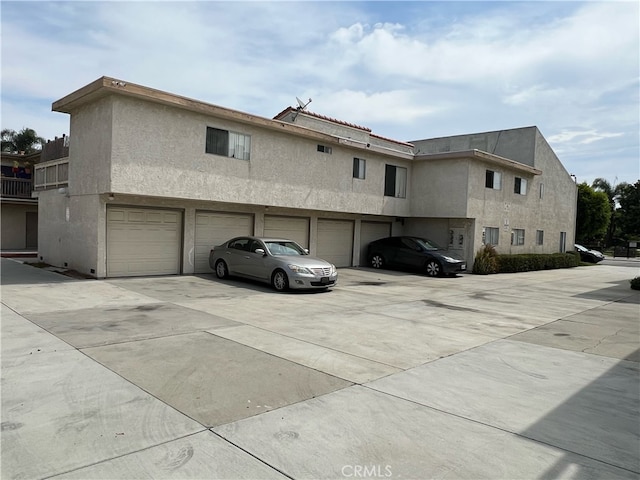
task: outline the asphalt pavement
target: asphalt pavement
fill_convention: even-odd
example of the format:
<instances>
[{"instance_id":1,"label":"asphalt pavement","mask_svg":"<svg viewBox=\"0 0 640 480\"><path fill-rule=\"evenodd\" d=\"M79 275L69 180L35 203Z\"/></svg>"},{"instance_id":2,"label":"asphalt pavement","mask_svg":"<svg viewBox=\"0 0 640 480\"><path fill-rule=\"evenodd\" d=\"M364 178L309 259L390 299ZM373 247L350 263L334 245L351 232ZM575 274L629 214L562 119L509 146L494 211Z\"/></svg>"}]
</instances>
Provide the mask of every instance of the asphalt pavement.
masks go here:
<instances>
[{"instance_id":1,"label":"asphalt pavement","mask_svg":"<svg viewBox=\"0 0 640 480\"><path fill-rule=\"evenodd\" d=\"M279 294L264 285L236 280L221 281L210 275L81 280L2 258L1 271L1 479L73 478L82 479L182 478L187 479L337 478L458 479L640 479L640 292L630 289L629 279L640 275L640 264L609 263L561 270L480 276L467 274L452 278L430 278L406 273L353 268L340 270L340 284L329 292Z\"/></svg>"}]
</instances>

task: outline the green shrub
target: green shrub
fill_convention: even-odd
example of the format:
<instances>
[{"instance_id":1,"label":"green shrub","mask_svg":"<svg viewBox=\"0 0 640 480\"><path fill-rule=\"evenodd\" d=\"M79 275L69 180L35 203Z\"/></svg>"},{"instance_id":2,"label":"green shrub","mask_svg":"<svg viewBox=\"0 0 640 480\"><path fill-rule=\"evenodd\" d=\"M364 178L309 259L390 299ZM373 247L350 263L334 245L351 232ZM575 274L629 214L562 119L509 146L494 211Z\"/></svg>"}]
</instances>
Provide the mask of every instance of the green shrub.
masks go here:
<instances>
[{"instance_id":1,"label":"green shrub","mask_svg":"<svg viewBox=\"0 0 640 480\"><path fill-rule=\"evenodd\" d=\"M475 257L472 273L484 275L496 273L498 272L497 255L494 245L486 244L477 253Z\"/></svg>"},{"instance_id":2,"label":"green shrub","mask_svg":"<svg viewBox=\"0 0 640 480\"><path fill-rule=\"evenodd\" d=\"M569 252L565 253L543 254L514 254L498 255L496 258L497 262L498 272L503 273L510 273L532 271L548 269L568 268L578 266L580 262L579 255L575 252Z\"/></svg>"},{"instance_id":3,"label":"green shrub","mask_svg":"<svg viewBox=\"0 0 640 480\"><path fill-rule=\"evenodd\" d=\"M639 276L637 277L636 277L631 280L630 279L631 289L637 290L640 290L640 276Z\"/></svg>"}]
</instances>

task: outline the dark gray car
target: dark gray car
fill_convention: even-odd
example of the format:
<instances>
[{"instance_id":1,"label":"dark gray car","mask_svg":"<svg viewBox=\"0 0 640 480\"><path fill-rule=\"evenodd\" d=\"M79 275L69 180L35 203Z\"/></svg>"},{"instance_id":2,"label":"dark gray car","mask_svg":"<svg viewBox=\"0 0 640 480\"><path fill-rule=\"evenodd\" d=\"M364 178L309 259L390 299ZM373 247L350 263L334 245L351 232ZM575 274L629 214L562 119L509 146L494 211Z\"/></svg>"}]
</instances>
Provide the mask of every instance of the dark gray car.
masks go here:
<instances>
[{"instance_id":1,"label":"dark gray car","mask_svg":"<svg viewBox=\"0 0 640 480\"><path fill-rule=\"evenodd\" d=\"M466 271L466 261L456 254L443 249L433 242L424 238L408 236L397 236L384 238L370 243L368 247L368 261L370 266L374 268L394 268L417 270L425 273L430 276L449 275L454 275L458 272Z\"/></svg>"},{"instance_id":2,"label":"dark gray car","mask_svg":"<svg viewBox=\"0 0 640 480\"><path fill-rule=\"evenodd\" d=\"M243 277L269 283L278 291L283 291L289 289L326 289L336 284L338 275L334 265L322 259L311 257L307 250L292 240L277 238L262 238L250 236L233 238L219 246L214 247L210 252L209 259L209 264L219 278L223 279L230 275Z\"/></svg>"}]
</instances>

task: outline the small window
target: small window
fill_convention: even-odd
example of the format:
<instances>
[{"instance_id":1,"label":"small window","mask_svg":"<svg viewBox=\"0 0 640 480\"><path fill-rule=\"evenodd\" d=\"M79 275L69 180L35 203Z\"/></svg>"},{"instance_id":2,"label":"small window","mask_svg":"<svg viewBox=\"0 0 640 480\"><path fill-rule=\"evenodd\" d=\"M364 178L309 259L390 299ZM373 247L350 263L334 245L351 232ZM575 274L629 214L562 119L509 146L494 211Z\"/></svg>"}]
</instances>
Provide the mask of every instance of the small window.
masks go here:
<instances>
[{"instance_id":1,"label":"small window","mask_svg":"<svg viewBox=\"0 0 640 480\"><path fill-rule=\"evenodd\" d=\"M544 185L542 182L540 185L540 199L543 199L544 195Z\"/></svg>"},{"instance_id":2,"label":"small window","mask_svg":"<svg viewBox=\"0 0 640 480\"><path fill-rule=\"evenodd\" d=\"M511 245L524 245L525 234L525 230L523 229L513 229L511 236Z\"/></svg>"},{"instance_id":3,"label":"small window","mask_svg":"<svg viewBox=\"0 0 640 480\"><path fill-rule=\"evenodd\" d=\"M526 195L527 187L527 180L519 177L515 177L514 189L514 193L522 195Z\"/></svg>"},{"instance_id":4,"label":"small window","mask_svg":"<svg viewBox=\"0 0 640 480\"><path fill-rule=\"evenodd\" d=\"M207 153L245 160L250 160L251 136L239 133L231 132L211 127L207 127L205 152Z\"/></svg>"},{"instance_id":5,"label":"small window","mask_svg":"<svg viewBox=\"0 0 640 480\"><path fill-rule=\"evenodd\" d=\"M495 227L483 227L483 244L498 245L499 243L499 228Z\"/></svg>"},{"instance_id":6,"label":"small window","mask_svg":"<svg viewBox=\"0 0 640 480\"><path fill-rule=\"evenodd\" d=\"M397 167L393 165L385 165L385 184L384 195L387 196L399 198L406 198L407 178L407 169L403 167Z\"/></svg>"},{"instance_id":7,"label":"small window","mask_svg":"<svg viewBox=\"0 0 640 480\"><path fill-rule=\"evenodd\" d=\"M542 230L537 230L536 233L536 245L543 245L544 237L544 231Z\"/></svg>"},{"instance_id":8,"label":"small window","mask_svg":"<svg viewBox=\"0 0 640 480\"><path fill-rule=\"evenodd\" d=\"M332 147L318 144L317 147L317 151L320 152L328 154L332 154Z\"/></svg>"},{"instance_id":9,"label":"small window","mask_svg":"<svg viewBox=\"0 0 640 480\"><path fill-rule=\"evenodd\" d=\"M353 178L361 179L365 179L365 175L366 163L365 159L355 158L353 160Z\"/></svg>"},{"instance_id":10,"label":"small window","mask_svg":"<svg viewBox=\"0 0 640 480\"><path fill-rule=\"evenodd\" d=\"M486 188L489 188L499 190L501 189L501 172L486 170L486 179L485 184Z\"/></svg>"}]
</instances>

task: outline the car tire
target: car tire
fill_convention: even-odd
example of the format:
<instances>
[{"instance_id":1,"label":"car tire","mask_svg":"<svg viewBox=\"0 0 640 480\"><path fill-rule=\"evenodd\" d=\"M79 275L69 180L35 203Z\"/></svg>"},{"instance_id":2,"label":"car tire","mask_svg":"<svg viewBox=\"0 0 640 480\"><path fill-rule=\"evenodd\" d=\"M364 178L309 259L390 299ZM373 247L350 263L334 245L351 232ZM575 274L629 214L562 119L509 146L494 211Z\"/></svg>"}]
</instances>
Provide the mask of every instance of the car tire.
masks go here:
<instances>
[{"instance_id":1,"label":"car tire","mask_svg":"<svg viewBox=\"0 0 640 480\"><path fill-rule=\"evenodd\" d=\"M431 259L433 260L428 260L425 266L426 270L426 274L431 277L436 277L441 275L442 271L440 264L435 260Z\"/></svg>"},{"instance_id":2,"label":"car tire","mask_svg":"<svg viewBox=\"0 0 640 480\"><path fill-rule=\"evenodd\" d=\"M287 275L283 270L278 269L273 273L271 282L274 289L279 292L283 292L289 289L289 283Z\"/></svg>"},{"instance_id":3,"label":"car tire","mask_svg":"<svg viewBox=\"0 0 640 480\"><path fill-rule=\"evenodd\" d=\"M382 269L385 265L385 261L381 254L377 254L373 254L370 259L370 263L371 267L378 269Z\"/></svg>"},{"instance_id":4,"label":"car tire","mask_svg":"<svg viewBox=\"0 0 640 480\"><path fill-rule=\"evenodd\" d=\"M229 273L227 265L225 261L223 260L218 260L215 265L215 270L216 276L220 279L224 279L228 277Z\"/></svg>"}]
</instances>

